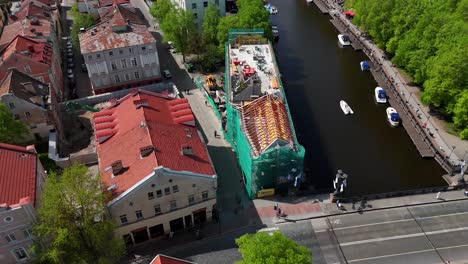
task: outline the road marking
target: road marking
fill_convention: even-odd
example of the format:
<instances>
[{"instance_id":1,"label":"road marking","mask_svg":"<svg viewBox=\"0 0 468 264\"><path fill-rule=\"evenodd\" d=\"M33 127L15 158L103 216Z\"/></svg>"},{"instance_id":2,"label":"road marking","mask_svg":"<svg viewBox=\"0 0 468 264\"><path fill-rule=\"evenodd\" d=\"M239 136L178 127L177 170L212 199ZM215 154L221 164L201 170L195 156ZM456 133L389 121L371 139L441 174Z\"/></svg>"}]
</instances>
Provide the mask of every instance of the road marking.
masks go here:
<instances>
[{"instance_id":1,"label":"road marking","mask_svg":"<svg viewBox=\"0 0 468 264\"><path fill-rule=\"evenodd\" d=\"M434 218L439 217L452 216L459 215L468 214L468 212L461 212L457 213L454 213L442 215L431 216L423 217L416 217L416 219L423 219Z\"/></svg>"},{"instance_id":2,"label":"road marking","mask_svg":"<svg viewBox=\"0 0 468 264\"><path fill-rule=\"evenodd\" d=\"M376 225L387 224L401 222L410 221L414 221L414 219L410 218L412 219L404 219L389 221L374 223L358 225L351 226L345 227L332 228L336 231L337 230L339 230L353 228L366 227Z\"/></svg>"},{"instance_id":3,"label":"road marking","mask_svg":"<svg viewBox=\"0 0 468 264\"><path fill-rule=\"evenodd\" d=\"M361 261L377 259L390 257L406 255L420 253L424 252L435 251L432 249L429 249L425 250L415 251L409 252L394 254L392 254L380 256L365 258L360 259L348 260L348 263L356 262Z\"/></svg>"},{"instance_id":4,"label":"road marking","mask_svg":"<svg viewBox=\"0 0 468 264\"><path fill-rule=\"evenodd\" d=\"M409 219L404 219L388 221L373 223L358 225L349 226L345 227L341 227L333 228L335 230L339 230L353 228L365 227L369 226L385 224L408 221L412 221L415 220L411 218ZM468 212L459 212L461 213L456 213L441 215L434 216L420 217L415 217L416 220L425 219L435 218L442 217L459 215L468 214ZM341 224L341 220L340 219L336 219L331 221L331 223L335 224Z\"/></svg>"},{"instance_id":5,"label":"road marking","mask_svg":"<svg viewBox=\"0 0 468 264\"><path fill-rule=\"evenodd\" d=\"M453 248L464 247L468 246L468 244L461 244L463 245L459 245L447 247L435 248L438 250L450 249Z\"/></svg>"},{"instance_id":6,"label":"road marking","mask_svg":"<svg viewBox=\"0 0 468 264\"><path fill-rule=\"evenodd\" d=\"M340 243L342 247L346 246L350 246L352 245L368 243L379 242L390 240L394 240L398 239L414 237L429 235L439 234L452 232L468 230L468 227L462 227L460 228L455 228L442 230L426 232L424 233L416 233L412 234L395 236L379 238L364 240L350 242Z\"/></svg>"}]
</instances>

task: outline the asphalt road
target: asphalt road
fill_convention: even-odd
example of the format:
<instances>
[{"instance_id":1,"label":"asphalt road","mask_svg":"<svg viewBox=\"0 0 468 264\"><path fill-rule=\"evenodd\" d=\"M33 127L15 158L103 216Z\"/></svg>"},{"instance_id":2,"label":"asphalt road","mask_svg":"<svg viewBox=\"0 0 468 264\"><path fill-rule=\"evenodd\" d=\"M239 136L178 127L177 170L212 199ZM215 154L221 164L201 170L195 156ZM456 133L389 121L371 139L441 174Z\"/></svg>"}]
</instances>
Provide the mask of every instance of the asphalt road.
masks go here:
<instances>
[{"instance_id":1,"label":"asphalt road","mask_svg":"<svg viewBox=\"0 0 468 264\"><path fill-rule=\"evenodd\" d=\"M442 263L449 261L453 263L468 263L468 201L460 201L404 208L400 208L353 214L329 217L330 228L314 231L320 233L333 232L338 242L342 252L348 263ZM322 243L328 243L324 238Z\"/></svg>"}]
</instances>

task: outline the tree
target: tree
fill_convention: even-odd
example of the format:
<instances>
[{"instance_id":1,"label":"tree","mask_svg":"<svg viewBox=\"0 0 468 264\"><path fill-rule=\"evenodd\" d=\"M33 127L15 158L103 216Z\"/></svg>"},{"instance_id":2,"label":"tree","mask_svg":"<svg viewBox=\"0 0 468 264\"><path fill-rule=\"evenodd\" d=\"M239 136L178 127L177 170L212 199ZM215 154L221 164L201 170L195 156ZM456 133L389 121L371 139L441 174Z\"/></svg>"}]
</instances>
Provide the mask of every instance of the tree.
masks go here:
<instances>
[{"instance_id":1,"label":"tree","mask_svg":"<svg viewBox=\"0 0 468 264\"><path fill-rule=\"evenodd\" d=\"M193 14L189 11L181 9L175 9L174 11L167 14L161 24L161 28L164 34L164 39L167 41L172 41L176 49L182 53L183 59L185 62L185 56L190 49L190 44L192 40L196 35L196 27L193 20Z\"/></svg>"},{"instance_id":2,"label":"tree","mask_svg":"<svg viewBox=\"0 0 468 264\"><path fill-rule=\"evenodd\" d=\"M211 44L217 46L218 44L217 33L217 29L219 22L220 19L219 12L215 5L214 5L210 3L206 11L205 12L203 19L203 32L202 37L205 44Z\"/></svg>"},{"instance_id":3,"label":"tree","mask_svg":"<svg viewBox=\"0 0 468 264\"><path fill-rule=\"evenodd\" d=\"M175 7L173 3L169 0L157 0L159 1L152 2L152 4L150 8L150 12L153 17L161 24L164 20L167 15L175 11Z\"/></svg>"},{"instance_id":4,"label":"tree","mask_svg":"<svg viewBox=\"0 0 468 264\"><path fill-rule=\"evenodd\" d=\"M224 52L224 47L225 43L228 39L228 33L229 29L238 28L240 27L239 19L238 16L226 16L221 18L218 24L217 31L217 38L219 45L221 51Z\"/></svg>"},{"instance_id":5,"label":"tree","mask_svg":"<svg viewBox=\"0 0 468 264\"><path fill-rule=\"evenodd\" d=\"M239 20L239 24L240 28L251 29L256 28L260 28L264 29L264 33L267 38L271 40L273 39L273 36L271 27L271 23L269 20L269 14L266 10L263 4L263 0L238 0L237 5L239 9L238 14Z\"/></svg>"},{"instance_id":6,"label":"tree","mask_svg":"<svg viewBox=\"0 0 468 264\"><path fill-rule=\"evenodd\" d=\"M38 210L38 222L33 228L33 232L38 238L33 248L39 263L115 263L124 253L124 243L122 238L117 238L113 232L116 225L105 215L105 202L106 198L102 190L99 176L89 175L85 166L81 165L75 165L65 169L60 177L54 173L50 174L45 185L42 193Z\"/></svg>"},{"instance_id":7,"label":"tree","mask_svg":"<svg viewBox=\"0 0 468 264\"><path fill-rule=\"evenodd\" d=\"M312 259L311 254L308 249L295 243L295 242L287 238L279 231L275 231L271 235L265 232L259 232L255 234L246 234L235 240L243 259L242 261L237 262L237 264L255 264L259 263L272 264L308 264L312 263Z\"/></svg>"},{"instance_id":8,"label":"tree","mask_svg":"<svg viewBox=\"0 0 468 264\"><path fill-rule=\"evenodd\" d=\"M95 20L91 15L82 13L79 12L77 4L73 4L71 11L71 15L73 19L73 22L71 30L71 36L73 44L75 47L79 47L79 39L78 35L80 31L80 28L88 28L96 24Z\"/></svg>"},{"instance_id":9,"label":"tree","mask_svg":"<svg viewBox=\"0 0 468 264\"><path fill-rule=\"evenodd\" d=\"M15 119L11 113L7 110L6 106L2 103L0 103L0 142L10 143L11 144L15 144L20 143L24 136L28 134L29 130L27 125L20 121Z\"/></svg>"}]
</instances>

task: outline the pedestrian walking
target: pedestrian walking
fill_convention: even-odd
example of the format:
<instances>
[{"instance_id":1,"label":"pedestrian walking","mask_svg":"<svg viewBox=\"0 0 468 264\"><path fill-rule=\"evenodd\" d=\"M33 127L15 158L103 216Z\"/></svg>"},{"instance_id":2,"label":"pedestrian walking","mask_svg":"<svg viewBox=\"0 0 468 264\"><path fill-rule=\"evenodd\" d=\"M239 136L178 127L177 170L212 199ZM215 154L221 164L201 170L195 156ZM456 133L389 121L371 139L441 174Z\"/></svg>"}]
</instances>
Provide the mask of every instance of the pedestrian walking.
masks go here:
<instances>
[{"instance_id":1,"label":"pedestrian walking","mask_svg":"<svg viewBox=\"0 0 468 264\"><path fill-rule=\"evenodd\" d=\"M217 138L217 131L215 129L214 133L214 137Z\"/></svg>"},{"instance_id":2,"label":"pedestrian walking","mask_svg":"<svg viewBox=\"0 0 468 264\"><path fill-rule=\"evenodd\" d=\"M275 203L274 208L275 211L278 211L276 210L280 207L278 207L278 203Z\"/></svg>"},{"instance_id":3,"label":"pedestrian walking","mask_svg":"<svg viewBox=\"0 0 468 264\"><path fill-rule=\"evenodd\" d=\"M207 107L207 101L205 99L205 104Z\"/></svg>"},{"instance_id":4,"label":"pedestrian walking","mask_svg":"<svg viewBox=\"0 0 468 264\"><path fill-rule=\"evenodd\" d=\"M436 196L437 201L438 200L443 200L439 197L441 196L441 192L438 192Z\"/></svg>"},{"instance_id":5,"label":"pedestrian walking","mask_svg":"<svg viewBox=\"0 0 468 264\"><path fill-rule=\"evenodd\" d=\"M174 232L172 231L170 231L169 236L169 237L171 240L174 236Z\"/></svg>"}]
</instances>

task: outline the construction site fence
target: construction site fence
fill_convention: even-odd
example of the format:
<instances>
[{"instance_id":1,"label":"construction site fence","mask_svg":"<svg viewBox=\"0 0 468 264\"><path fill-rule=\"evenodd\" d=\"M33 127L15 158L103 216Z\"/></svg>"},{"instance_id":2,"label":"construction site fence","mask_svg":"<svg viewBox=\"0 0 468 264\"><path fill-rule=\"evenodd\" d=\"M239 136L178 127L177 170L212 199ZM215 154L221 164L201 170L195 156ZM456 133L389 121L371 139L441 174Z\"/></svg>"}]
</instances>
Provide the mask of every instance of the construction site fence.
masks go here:
<instances>
[{"instance_id":1,"label":"construction site fence","mask_svg":"<svg viewBox=\"0 0 468 264\"><path fill-rule=\"evenodd\" d=\"M195 83L196 83L197 88L199 88L203 93L207 102L208 102L214 111L215 114L220 121L222 120L221 115L219 111L218 107L210 95L209 95L199 79L197 79Z\"/></svg>"}]
</instances>

